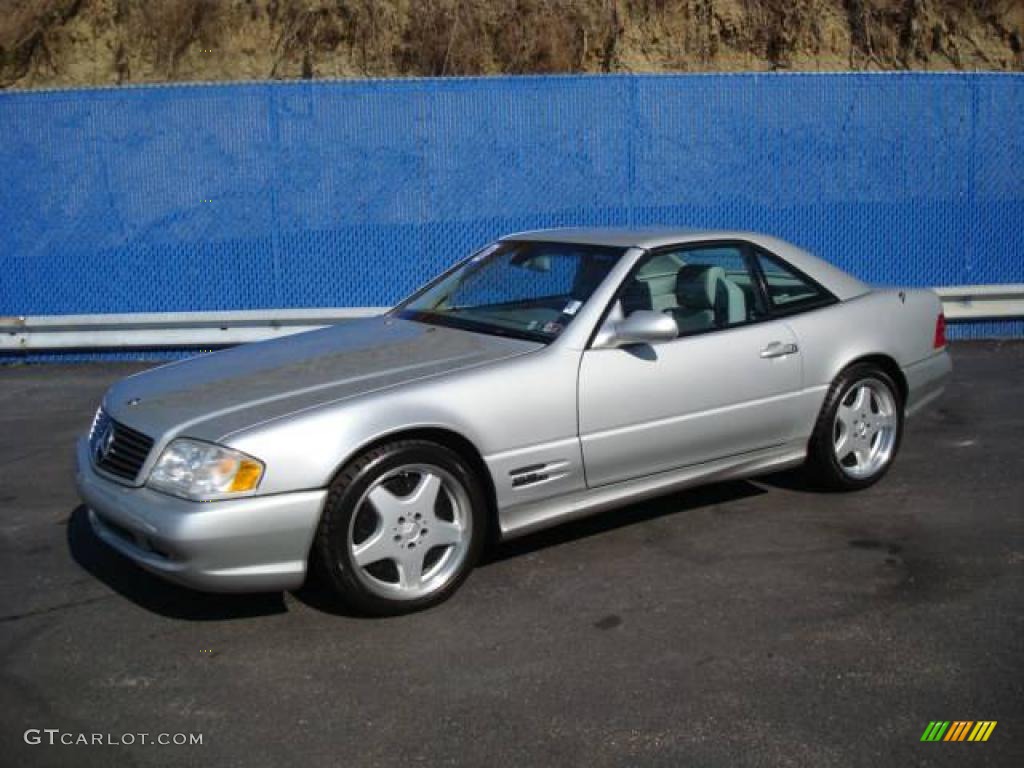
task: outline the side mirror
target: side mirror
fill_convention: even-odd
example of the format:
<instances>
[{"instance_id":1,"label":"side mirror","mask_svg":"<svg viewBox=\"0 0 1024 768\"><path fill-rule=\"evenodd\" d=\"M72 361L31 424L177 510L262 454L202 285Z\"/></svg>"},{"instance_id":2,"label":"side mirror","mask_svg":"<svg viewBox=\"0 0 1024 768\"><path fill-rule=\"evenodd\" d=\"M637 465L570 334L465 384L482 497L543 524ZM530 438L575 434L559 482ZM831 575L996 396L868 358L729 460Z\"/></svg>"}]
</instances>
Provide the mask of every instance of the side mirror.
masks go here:
<instances>
[{"instance_id":1,"label":"side mirror","mask_svg":"<svg viewBox=\"0 0 1024 768\"><path fill-rule=\"evenodd\" d=\"M658 312L647 310L637 310L615 325L613 341L615 346L634 344L653 343L672 340L678 337L678 329L675 321L671 316Z\"/></svg>"}]
</instances>

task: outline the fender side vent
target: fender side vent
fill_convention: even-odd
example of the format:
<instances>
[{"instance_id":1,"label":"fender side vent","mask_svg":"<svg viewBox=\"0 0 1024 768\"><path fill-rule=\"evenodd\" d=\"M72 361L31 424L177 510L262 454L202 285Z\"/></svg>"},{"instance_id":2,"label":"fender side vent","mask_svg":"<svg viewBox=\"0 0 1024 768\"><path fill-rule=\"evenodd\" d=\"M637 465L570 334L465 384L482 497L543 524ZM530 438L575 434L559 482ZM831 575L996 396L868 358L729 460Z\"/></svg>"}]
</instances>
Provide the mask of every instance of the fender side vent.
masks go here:
<instances>
[{"instance_id":1,"label":"fender side vent","mask_svg":"<svg viewBox=\"0 0 1024 768\"><path fill-rule=\"evenodd\" d=\"M568 462L564 460L557 460L552 462L533 464L514 469L509 472L513 488L520 488L552 479L557 479L565 476Z\"/></svg>"},{"instance_id":2,"label":"fender side vent","mask_svg":"<svg viewBox=\"0 0 1024 768\"><path fill-rule=\"evenodd\" d=\"M521 487L543 481L549 478L548 474L540 472L529 472L531 473L517 475L512 478L512 487Z\"/></svg>"}]
</instances>

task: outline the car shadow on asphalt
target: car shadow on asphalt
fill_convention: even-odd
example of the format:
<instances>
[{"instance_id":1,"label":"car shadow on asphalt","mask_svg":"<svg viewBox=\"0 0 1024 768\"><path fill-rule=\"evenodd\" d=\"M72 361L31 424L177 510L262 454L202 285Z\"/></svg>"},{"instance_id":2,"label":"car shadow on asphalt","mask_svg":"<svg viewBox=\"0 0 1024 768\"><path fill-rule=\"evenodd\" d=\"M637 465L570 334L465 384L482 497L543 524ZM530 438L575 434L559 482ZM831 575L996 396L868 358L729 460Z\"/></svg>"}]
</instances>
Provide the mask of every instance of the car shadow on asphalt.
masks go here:
<instances>
[{"instance_id":1,"label":"car shadow on asphalt","mask_svg":"<svg viewBox=\"0 0 1024 768\"><path fill-rule=\"evenodd\" d=\"M86 507L82 504L72 512L67 527L67 540L70 553L75 562L94 577L122 596L147 610L165 617L195 621L215 621L256 617L287 612L283 593L231 594L204 593L171 584L147 572L113 550L97 538L89 523Z\"/></svg>"},{"instance_id":2,"label":"car shadow on asphalt","mask_svg":"<svg viewBox=\"0 0 1024 768\"><path fill-rule=\"evenodd\" d=\"M815 478L802 467L796 467L791 469L752 478L753 482L760 486L766 486L783 490L818 495L835 492L835 489L823 484Z\"/></svg>"},{"instance_id":3,"label":"car shadow on asphalt","mask_svg":"<svg viewBox=\"0 0 1024 768\"><path fill-rule=\"evenodd\" d=\"M763 494L767 491L745 480L737 480L696 487L612 509L505 542L496 542L489 548L479 566L484 566L563 544L654 519Z\"/></svg>"}]
</instances>

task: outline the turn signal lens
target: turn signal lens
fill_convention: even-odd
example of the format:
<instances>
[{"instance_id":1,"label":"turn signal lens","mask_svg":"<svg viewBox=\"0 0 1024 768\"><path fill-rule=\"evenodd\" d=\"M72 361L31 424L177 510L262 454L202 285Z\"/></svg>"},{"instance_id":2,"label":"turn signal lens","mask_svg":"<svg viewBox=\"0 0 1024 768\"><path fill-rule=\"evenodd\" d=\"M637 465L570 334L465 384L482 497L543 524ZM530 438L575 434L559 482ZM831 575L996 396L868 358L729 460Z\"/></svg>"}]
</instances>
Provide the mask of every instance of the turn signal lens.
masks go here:
<instances>
[{"instance_id":1,"label":"turn signal lens","mask_svg":"<svg viewBox=\"0 0 1024 768\"><path fill-rule=\"evenodd\" d=\"M256 488L261 478L263 467L259 462L248 459L243 459L240 463L233 480L228 490L230 492L240 492L252 490Z\"/></svg>"},{"instance_id":2,"label":"turn signal lens","mask_svg":"<svg viewBox=\"0 0 1024 768\"><path fill-rule=\"evenodd\" d=\"M936 350L944 347L947 345L946 332L946 322L944 314L940 313L937 318L935 329L933 346Z\"/></svg>"}]
</instances>

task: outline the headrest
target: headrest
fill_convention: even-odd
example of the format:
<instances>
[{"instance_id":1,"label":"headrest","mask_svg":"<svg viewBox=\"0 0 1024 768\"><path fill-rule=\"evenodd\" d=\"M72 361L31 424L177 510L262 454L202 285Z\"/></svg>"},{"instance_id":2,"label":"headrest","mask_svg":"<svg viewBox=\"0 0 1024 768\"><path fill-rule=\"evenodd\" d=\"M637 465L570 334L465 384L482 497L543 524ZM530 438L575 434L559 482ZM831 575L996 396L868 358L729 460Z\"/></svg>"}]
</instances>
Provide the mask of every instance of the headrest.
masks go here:
<instances>
[{"instance_id":1,"label":"headrest","mask_svg":"<svg viewBox=\"0 0 1024 768\"><path fill-rule=\"evenodd\" d=\"M653 304L650 290L647 284L641 281L633 279L627 282L620 295L623 312L627 315L635 311L642 310L653 310Z\"/></svg>"},{"instance_id":2,"label":"headrest","mask_svg":"<svg viewBox=\"0 0 1024 768\"><path fill-rule=\"evenodd\" d=\"M586 300L602 281L607 273L609 266L591 258L580 259L580 264L577 271L572 289L572 298L580 300Z\"/></svg>"},{"instance_id":3,"label":"headrest","mask_svg":"<svg viewBox=\"0 0 1024 768\"><path fill-rule=\"evenodd\" d=\"M696 264L682 266L678 271L676 279L676 295L679 305L688 309L699 310L713 309L715 305L717 287L720 280L724 279L724 271L721 267Z\"/></svg>"}]
</instances>

